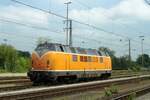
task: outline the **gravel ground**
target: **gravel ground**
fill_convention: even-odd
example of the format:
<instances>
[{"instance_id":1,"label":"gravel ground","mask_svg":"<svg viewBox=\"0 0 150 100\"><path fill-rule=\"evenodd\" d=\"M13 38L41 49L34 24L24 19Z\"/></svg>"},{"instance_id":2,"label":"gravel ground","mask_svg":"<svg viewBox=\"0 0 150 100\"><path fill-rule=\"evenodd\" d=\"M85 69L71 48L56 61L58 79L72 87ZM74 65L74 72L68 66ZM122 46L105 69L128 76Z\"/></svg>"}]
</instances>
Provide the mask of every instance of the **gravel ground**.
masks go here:
<instances>
[{"instance_id":1,"label":"gravel ground","mask_svg":"<svg viewBox=\"0 0 150 100\"><path fill-rule=\"evenodd\" d=\"M147 94L146 94L140 97L136 98L136 100L150 100L150 93L149 93Z\"/></svg>"},{"instance_id":2,"label":"gravel ground","mask_svg":"<svg viewBox=\"0 0 150 100\"><path fill-rule=\"evenodd\" d=\"M91 91L87 91L79 93L68 95L60 96L49 99L44 99L47 100L101 100L100 98L104 96L105 92L104 94L104 89L97 89L99 90ZM117 86L119 90L119 92L122 92L130 90L137 88L137 86L139 87L143 87L145 85L149 85L150 81L150 80L144 80L146 81L135 82L137 83L132 83L124 85L117 85ZM137 99L140 100L150 100L150 93L148 98L148 96L145 96L145 99ZM146 99L147 98L149 99Z\"/></svg>"}]
</instances>

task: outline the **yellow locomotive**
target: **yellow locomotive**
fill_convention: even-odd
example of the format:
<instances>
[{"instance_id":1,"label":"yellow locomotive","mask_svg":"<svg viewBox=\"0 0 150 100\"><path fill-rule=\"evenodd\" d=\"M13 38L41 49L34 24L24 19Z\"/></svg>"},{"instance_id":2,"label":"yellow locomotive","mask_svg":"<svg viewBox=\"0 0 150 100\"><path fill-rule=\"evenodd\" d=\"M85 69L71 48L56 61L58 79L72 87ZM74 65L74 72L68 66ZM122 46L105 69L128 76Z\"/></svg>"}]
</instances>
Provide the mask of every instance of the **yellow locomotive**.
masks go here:
<instances>
[{"instance_id":1,"label":"yellow locomotive","mask_svg":"<svg viewBox=\"0 0 150 100\"><path fill-rule=\"evenodd\" d=\"M94 49L87 49L76 47L72 47L55 43L42 43L44 44L39 44L35 50L32 54L32 68L28 73L29 78L30 76L31 81L35 82L39 82L47 80L54 81L61 81L65 79L74 80L78 79L87 78L103 77L108 78L111 74L112 66L111 62L111 58L109 56L106 52L98 51Z\"/></svg>"}]
</instances>

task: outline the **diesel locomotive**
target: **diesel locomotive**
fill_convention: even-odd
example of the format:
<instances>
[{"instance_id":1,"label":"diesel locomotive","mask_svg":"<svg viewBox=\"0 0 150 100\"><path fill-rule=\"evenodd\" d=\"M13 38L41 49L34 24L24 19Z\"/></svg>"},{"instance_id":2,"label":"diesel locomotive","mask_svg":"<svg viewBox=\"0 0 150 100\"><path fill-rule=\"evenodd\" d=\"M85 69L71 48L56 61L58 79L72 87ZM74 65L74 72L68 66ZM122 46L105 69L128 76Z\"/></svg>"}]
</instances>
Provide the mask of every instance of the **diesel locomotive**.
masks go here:
<instances>
[{"instance_id":1,"label":"diesel locomotive","mask_svg":"<svg viewBox=\"0 0 150 100\"><path fill-rule=\"evenodd\" d=\"M65 45L54 43L47 43L47 42L38 45L35 50L32 54L32 67L30 71L28 72L28 76L29 76L31 81L33 82L50 81L62 81L66 79L71 80L73 80L85 78L105 77L106 78L110 77L111 75L112 68L111 59L107 52L99 51L101 50L90 49L86 49L78 47L71 47L67 45Z\"/></svg>"}]
</instances>

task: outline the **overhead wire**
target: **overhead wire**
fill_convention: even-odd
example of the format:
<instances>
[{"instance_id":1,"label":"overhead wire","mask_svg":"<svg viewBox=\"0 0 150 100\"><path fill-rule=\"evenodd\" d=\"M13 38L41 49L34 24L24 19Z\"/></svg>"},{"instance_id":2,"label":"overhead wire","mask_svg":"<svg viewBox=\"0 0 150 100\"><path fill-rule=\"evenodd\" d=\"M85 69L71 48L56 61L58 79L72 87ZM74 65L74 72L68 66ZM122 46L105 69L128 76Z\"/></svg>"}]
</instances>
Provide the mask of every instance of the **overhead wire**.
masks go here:
<instances>
[{"instance_id":1,"label":"overhead wire","mask_svg":"<svg viewBox=\"0 0 150 100\"><path fill-rule=\"evenodd\" d=\"M12 23L23 26L30 28L39 29L40 30L49 31L55 33L59 33L61 32L57 32L56 30L54 30L44 27L34 26L34 25L22 23L10 20L6 19L2 18L4 19L0 18L0 21L5 22Z\"/></svg>"},{"instance_id":2,"label":"overhead wire","mask_svg":"<svg viewBox=\"0 0 150 100\"><path fill-rule=\"evenodd\" d=\"M33 38L31 39L34 40L32 39L38 40L39 37L34 37L26 36L18 35L17 33L17 36L11 33L4 32L0 32L0 34L7 35L8 36L12 35L11 36L16 38L16 37L20 36L20 39L25 38L23 39L28 39L31 38L29 39ZM23 43L28 44L26 43L30 42L31 45L31 42L32 42L33 45L38 45L35 43L36 41L33 42L34 41L22 41L24 42ZM60 41L56 41L62 43L64 41L58 40ZM55 40L53 39L49 39L53 41ZM48 38L46 37L41 37L44 38ZM22 43L23 42L19 42L20 43ZM1 38L2 38L2 37L1 36Z\"/></svg>"},{"instance_id":3,"label":"overhead wire","mask_svg":"<svg viewBox=\"0 0 150 100\"><path fill-rule=\"evenodd\" d=\"M90 24L78 21L74 19L68 18L74 22L78 23L82 25L83 25L94 28L94 29L105 32L106 33L112 34L116 36L119 36L124 38L128 38L128 37L114 32L110 31L104 29ZM49 11L36 7L35 7L29 4L27 4L17 0L10 0L12 1L19 4L30 7L31 8L44 12L50 14L54 15L63 19L66 19L66 17L55 13L51 11L50 13Z\"/></svg>"},{"instance_id":4,"label":"overhead wire","mask_svg":"<svg viewBox=\"0 0 150 100\"><path fill-rule=\"evenodd\" d=\"M75 2L77 2L79 4L87 8L90 8L91 7L83 3L83 2L81 2L79 0L75 0ZM139 42L140 42L134 39L131 39L132 41L136 42L136 43ZM123 24L123 23L119 23L121 25L128 27L126 24ZM138 31L136 31L137 33L145 33L140 31L138 32ZM115 22L113 19L110 18L111 21ZM132 27L132 30L134 30L135 31L136 29ZM148 43L147 45L149 45ZM104 15L105 15L105 14ZM118 24L118 23L117 23ZM131 27L130 27L131 28ZM129 37L128 37L129 38Z\"/></svg>"},{"instance_id":5,"label":"overhead wire","mask_svg":"<svg viewBox=\"0 0 150 100\"><path fill-rule=\"evenodd\" d=\"M112 34L116 36L121 36L119 37L128 38L124 36L113 32L112 31L108 31L104 29L100 28L90 24L82 22L72 19L71 20L79 24L84 25L90 27L92 27L94 29L105 32L106 33ZM11 0L22 5L24 5L38 10L43 11L50 14L54 15L58 17L60 17L64 19L66 19L66 17L50 12L46 12L48 11L41 9L36 8L38 7L34 7L30 5L26 4L22 2L20 2L16 0ZM100 40L100 42L101 42L101 41Z\"/></svg>"},{"instance_id":6,"label":"overhead wire","mask_svg":"<svg viewBox=\"0 0 150 100\"><path fill-rule=\"evenodd\" d=\"M79 0L75 0L75 2L77 2L79 4L87 8L90 8L89 6L79 1ZM134 39L131 39L131 38L127 37L129 39L135 42L135 43L139 44L140 41L138 41ZM128 27L126 24L123 24L123 23L119 23L121 25ZM145 33L140 31L138 32L136 31L137 33ZM134 30L135 31L136 29L132 27L132 30ZM114 20L113 19L109 19L114 22ZM149 44L145 43L146 45L149 46ZM104 14L105 15L105 14ZM118 23L117 24L118 24ZM131 28L131 27L130 28Z\"/></svg>"},{"instance_id":7,"label":"overhead wire","mask_svg":"<svg viewBox=\"0 0 150 100\"><path fill-rule=\"evenodd\" d=\"M112 34L118 37L128 38L130 37L126 36L116 33L115 32L106 30L102 28L100 28L96 26L86 23L82 22L72 19L70 19L77 23L90 27L100 31L102 31L106 33ZM10 0L17 3L23 5L36 9L41 11L47 13L54 15L61 18L66 19L66 17L60 15L52 12L53 11L49 11L36 7L33 6L19 1L15 0ZM137 42L137 41L133 40L136 42ZM138 41L138 42L139 42L140 41Z\"/></svg>"},{"instance_id":8,"label":"overhead wire","mask_svg":"<svg viewBox=\"0 0 150 100\"><path fill-rule=\"evenodd\" d=\"M30 25L24 23L20 23L15 21L5 20L7 19L1 19L0 17L0 21L12 23L23 26L30 28L38 29L39 30L43 30L49 32L57 33L63 35L63 32L55 30L52 30L44 27L40 27L34 26L30 24ZM104 42L102 41L97 40L90 38L82 37L78 35L73 34L75 35L73 36L77 36L76 37L88 40L98 42L98 43L103 42L103 43L116 46L117 47L122 45L118 45L113 43L114 44Z\"/></svg>"},{"instance_id":9,"label":"overhead wire","mask_svg":"<svg viewBox=\"0 0 150 100\"><path fill-rule=\"evenodd\" d=\"M69 18L70 19L75 22L80 24L83 25L90 27L97 30L102 31L106 33L114 35L118 37L118 36L124 38L128 38L130 37L126 36L116 33L112 31L109 31L99 27L97 27L93 25L86 23L82 22ZM36 7L33 6L19 1L15 0L10 0L12 1L22 5L27 6L40 11L50 14L54 15L63 19L66 19L66 17L55 13L51 11L49 11ZM136 43L140 41L138 41L133 39L129 39L131 40L136 42Z\"/></svg>"}]
</instances>

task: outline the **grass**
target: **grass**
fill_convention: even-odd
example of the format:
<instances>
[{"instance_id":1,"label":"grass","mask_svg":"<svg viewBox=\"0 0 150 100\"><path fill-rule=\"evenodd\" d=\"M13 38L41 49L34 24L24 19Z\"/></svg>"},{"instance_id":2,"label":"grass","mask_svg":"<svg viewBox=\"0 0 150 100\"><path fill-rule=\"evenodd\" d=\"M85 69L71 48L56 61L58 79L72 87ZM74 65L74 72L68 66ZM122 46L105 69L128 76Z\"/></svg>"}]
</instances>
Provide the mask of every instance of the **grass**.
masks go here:
<instances>
[{"instance_id":1,"label":"grass","mask_svg":"<svg viewBox=\"0 0 150 100\"><path fill-rule=\"evenodd\" d=\"M25 73L29 70L26 68L27 69L23 68L18 68L14 70L12 71L14 72L11 72L5 69L0 69L0 73Z\"/></svg>"},{"instance_id":2,"label":"grass","mask_svg":"<svg viewBox=\"0 0 150 100\"><path fill-rule=\"evenodd\" d=\"M127 97L127 100L135 100L136 96L136 93L133 93Z\"/></svg>"},{"instance_id":3,"label":"grass","mask_svg":"<svg viewBox=\"0 0 150 100\"><path fill-rule=\"evenodd\" d=\"M9 72L4 69L0 69L0 73L7 73Z\"/></svg>"},{"instance_id":4,"label":"grass","mask_svg":"<svg viewBox=\"0 0 150 100\"><path fill-rule=\"evenodd\" d=\"M105 96L107 96L108 97L114 95L112 94L117 94L119 90L120 89L116 86L114 85L110 85L112 86L105 88Z\"/></svg>"}]
</instances>

